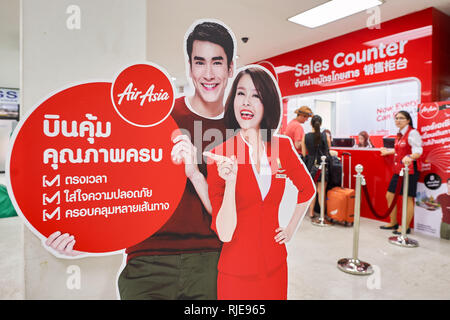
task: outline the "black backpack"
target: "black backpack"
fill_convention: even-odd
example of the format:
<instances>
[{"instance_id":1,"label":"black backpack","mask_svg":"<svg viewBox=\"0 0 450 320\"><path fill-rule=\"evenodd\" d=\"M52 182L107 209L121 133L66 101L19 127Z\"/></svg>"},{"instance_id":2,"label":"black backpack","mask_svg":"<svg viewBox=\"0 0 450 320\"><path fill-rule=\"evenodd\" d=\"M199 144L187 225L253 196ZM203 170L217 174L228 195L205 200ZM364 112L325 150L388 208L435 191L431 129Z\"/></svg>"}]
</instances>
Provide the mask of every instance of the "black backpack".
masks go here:
<instances>
[{"instance_id":1,"label":"black backpack","mask_svg":"<svg viewBox=\"0 0 450 320\"><path fill-rule=\"evenodd\" d=\"M328 164L329 162L328 178L328 182L327 189L331 189L337 186L341 186L342 182L342 177L343 167L342 163L337 156L331 156L327 157L327 159Z\"/></svg>"}]
</instances>

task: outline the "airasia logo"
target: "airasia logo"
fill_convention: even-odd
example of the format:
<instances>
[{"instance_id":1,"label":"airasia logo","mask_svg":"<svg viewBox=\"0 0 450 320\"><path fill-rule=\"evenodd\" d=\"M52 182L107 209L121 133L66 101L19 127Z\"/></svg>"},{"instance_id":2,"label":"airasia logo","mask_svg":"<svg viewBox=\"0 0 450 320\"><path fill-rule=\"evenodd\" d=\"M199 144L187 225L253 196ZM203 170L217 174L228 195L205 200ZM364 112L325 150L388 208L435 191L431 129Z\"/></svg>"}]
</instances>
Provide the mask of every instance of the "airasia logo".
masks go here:
<instances>
[{"instance_id":1,"label":"airasia logo","mask_svg":"<svg viewBox=\"0 0 450 320\"><path fill-rule=\"evenodd\" d=\"M133 65L123 70L116 78L112 86L111 91L112 101L117 112L124 120L133 125L143 127L149 127L157 125L165 120L169 115L173 107L175 94L173 85L168 74L160 67L154 64L147 63Z\"/></svg>"},{"instance_id":2,"label":"airasia logo","mask_svg":"<svg viewBox=\"0 0 450 320\"><path fill-rule=\"evenodd\" d=\"M140 100L139 105L143 106L145 102L164 101L168 100L170 98L169 93L162 89L158 92L154 93L155 85L151 84L146 92L138 91L138 89L133 87L133 83L130 82L129 84L123 92L117 95L119 98L117 102L120 106L124 97L126 101Z\"/></svg>"},{"instance_id":3,"label":"airasia logo","mask_svg":"<svg viewBox=\"0 0 450 320\"><path fill-rule=\"evenodd\" d=\"M437 103L432 103L434 104L427 105L423 105L420 110L419 114L425 119L431 119L435 117L438 113L439 109L439 107Z\"/></svg>"}]
</instances>

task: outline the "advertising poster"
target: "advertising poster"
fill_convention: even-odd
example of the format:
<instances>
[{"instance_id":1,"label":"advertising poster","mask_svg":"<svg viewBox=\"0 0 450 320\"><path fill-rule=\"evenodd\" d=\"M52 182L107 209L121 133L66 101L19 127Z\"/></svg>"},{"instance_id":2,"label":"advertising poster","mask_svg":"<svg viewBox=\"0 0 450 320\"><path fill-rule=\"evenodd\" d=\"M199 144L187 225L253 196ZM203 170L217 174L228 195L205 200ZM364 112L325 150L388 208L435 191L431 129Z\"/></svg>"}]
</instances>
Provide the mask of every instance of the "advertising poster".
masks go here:
<instances>
[{"instance_id":1,"label":"advertising poster","mask_svg":"<svg viewBox=\"0 0 450 320\"><path fill-rule=\"evenodd\" d=\"M55 232L69 233L76 238L76 250L88 253L110 253L120 250L145 239L157 230L170 218L182 195L185 179L182 168L173 163L170 153L172 145L171 138L178 128L173 119L169 116L174 104L174 91L170 80L159 67L149 64L138 64L128 67L119 74L113 83L97 82L78 84L54 93L37 106L20 124L14 133L7 171L9 175L10 191L16 209L32 231L44 241ZM37 165L26 166L28 159L36 159ZM163 180L169 175L175 183L168 185Z\"/></svg>"},{"instance_id":2,"label":"advertising poster","mask_svg":"<svg viewBox=\"0 0 450 320\"><path fill-rule=\"evenodd\" d=\"M429 103L439 99L436 79L441 75L434 53L441 49L433 8L419 8L418 4L391 13L392 8L361 11L345 19L315 30L289 22L287 11L308 9L306 3L294 3L277 11L271 2L215 3L211 6L192 1L135 0L60 1L6 0L8 7L16 6L18 83L0 83L0 118L9 123L4 159L4 183L8 199L17 216L1 221L0 300L112 300L114 307L129 300L145 300L143 307L171 318L238 318L244 314L254 318L275 318L296 300L375 300L404 298L404 292L412 292L411 298L446 296L445 282L438 278L430 285L436 293L424 290L421 281L430 279L426 266L413 264L413 273L424 270L424 276L394 280L415 252L396 260L398 249L385 240L397 230L379 231L381 224L368 209L368 201L357 198L363 223L346 224L322 223L314 204L326 210L334 163L328 161L320 181L311 176L323 147L338 154L343 165L343 187L355 188L355 167L360 164L378 214L386 204L386 189L393 172L393 156L384 157L379 148L398 132L397 111L408 110L423 140L422 174L418 189L413 233L429 235L432 242L450 238L449 196L450 130L449 101ZM363 278L339 268L339 259L358 249L359 233L361 237L361 256L374 266ZM303 104L313 111L305 119L300 147L283 130ZM339 139L349 142L364 130L371 136L373 148L338 146ZM441 253L427 248L428 257ZM311 6L340 1L316 1ZM450 266L444 254L440 264ZM1 10L6 19L12 11Z\"/></svg>"},{"instance_id":3,"label":"advertising poster","mask_svg":"<svg viewBox=\"0 0 450 320\"><path fill-rule=\"evenodd\" d=\"M414 225L414 229L418 232L445 239L450 239L450 131L450 101L425 103L419 105L418 112L418 129L422 137L423 145L423 153L421 157L422 168L421 177L418 183L415 210Z\"/></svg>"},{"instance_id":4,"label":"advertising poster","mask_svg":"<svg viewBox=\"0 0 450 320\"><path fill-rule=\"evenodd\" d=\"M186 71L194 91L193 95L175 98L176 92L168 74L162 67L150 62L133 64L125 67L110 81L89 81L68 86L51 94L39 103L23 118L13 136L7 167L8 190L15 208L27 226L41 241L44 248L59 258L67 259L124 253L124 263L118 272L117 291L119 299L151 299L157 297L164 299L287 299L287 254L285 245L297 230L315 191L312 179L289 139L278 134L282 116L282 100L275 73L260 65L249 65L236 70L234 62L236 42L230 29L217 20L197 20L185 35ZM190 271L185 275L184 286L168 275L177 270L182 272L188 266ZM26 166L28 159L36 159L36 166ZM261 280L245 280L248 275ZM187 262L177 262L178 257Z\"/></svg>"}]
</instances>

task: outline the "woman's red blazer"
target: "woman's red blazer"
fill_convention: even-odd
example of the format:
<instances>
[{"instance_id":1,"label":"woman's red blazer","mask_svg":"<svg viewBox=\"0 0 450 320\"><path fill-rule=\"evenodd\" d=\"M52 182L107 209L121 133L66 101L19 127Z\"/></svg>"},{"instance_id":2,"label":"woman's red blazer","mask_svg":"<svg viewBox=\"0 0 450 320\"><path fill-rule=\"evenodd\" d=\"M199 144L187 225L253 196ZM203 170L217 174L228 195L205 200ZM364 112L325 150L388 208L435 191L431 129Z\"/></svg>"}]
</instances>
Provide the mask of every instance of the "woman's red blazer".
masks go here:
<instances>
[{"instance_id":1,"label":"woman's red blazer","mask_svg":"<svg viewBox=\"0 0 450 320\"><path fill-rule=\"evenodd\" d=\"M309 173L293 147L292 143L287 137L273 136L271 142L266 144L266 151L272 172L271 188L263 201L250 160L249 149L239 133L218 147L214 148L211 152L230 157L234 154L238 160L238 168L236 184L236 194L237 224L231 242L224 242L218 266L219 271L229 274L238 275L255 275L270 272L286 262L287 253L285 245L278 244L274 239L276 234L275 230L279 227L278 216L279 207L285 188L285 182L288 177L298 189L298 203L309 201L315 194L315 186ZM225 182L218 174L216 163L208 158L208 185L209 195L212 206L212 228L216 233L216 219L218 212L221 207L225 188Z\"/></svg>"}]
</instances>

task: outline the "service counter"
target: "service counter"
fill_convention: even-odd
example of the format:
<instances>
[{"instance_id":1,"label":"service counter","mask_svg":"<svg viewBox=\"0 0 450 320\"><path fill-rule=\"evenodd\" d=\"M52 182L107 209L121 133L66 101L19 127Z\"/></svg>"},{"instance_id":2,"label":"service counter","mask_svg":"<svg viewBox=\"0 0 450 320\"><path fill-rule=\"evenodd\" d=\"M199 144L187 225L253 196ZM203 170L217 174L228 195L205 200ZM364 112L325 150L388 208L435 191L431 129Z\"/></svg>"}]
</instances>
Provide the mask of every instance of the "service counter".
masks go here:
<instances>
[{"instance_id":1,"label":"service counter","mask_svg":"<svg viewBox=\"0 0 450 320\"><path fill-rule=\"evenodd\" d=\"M355 174L356 175L355 167L359 164L363 166L362 174L364 175L369 194L371 198L370 200L377 214L384 215L388 208L385 196L389 185L390 180L393 174L393 155L387 156L381 156L380 149L376 148L355 148L331 147L331 150L337 151L339 157L343 163L343 169L344 175L343 179L344 183L343 186L347 188L350 187L354 189L356 184ZM389 217L382 220L376 217L370 210L363 192L361 192L361 205L360 216L381 221L389 221ZM401 206L398 206L398 221L401 221ZM350 159L347 155L343 157L342 153L351 153ZM349 161L351 161L351 172L349 175Z\"/></svg>"}]
</instances>

